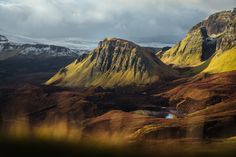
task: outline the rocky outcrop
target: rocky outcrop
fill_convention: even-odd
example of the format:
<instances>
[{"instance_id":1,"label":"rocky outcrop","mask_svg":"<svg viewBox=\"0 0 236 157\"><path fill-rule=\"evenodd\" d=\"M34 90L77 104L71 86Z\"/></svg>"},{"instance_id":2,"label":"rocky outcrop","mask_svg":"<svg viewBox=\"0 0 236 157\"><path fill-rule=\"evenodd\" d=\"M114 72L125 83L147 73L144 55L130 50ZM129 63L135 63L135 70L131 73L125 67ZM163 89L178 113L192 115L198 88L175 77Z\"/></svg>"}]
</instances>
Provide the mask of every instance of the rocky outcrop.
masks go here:
<instances>
[{"instance_id":1,"label":"rocky outcrop","mask_svg":"<svg viewBox=\"0 0 236 157\"><path fill-rule=\"evenodd\" d=\"M234 13L234 18L228 25L225 29L225 31L218 36L217 39L216 53L214 55L201 65L194 68L195 73L201 72L208 73L219 73L232 71L236 70L236 17Z\"/></svg>"},{"instance_id":2,"label":"rocky outcrop","mask_svg":"<svg viewBox=\"0 0 236 157\"><path fill-rule=\"evenodd\" d=\"M234 9L231 11L224 11L216 13L210 16L205 20L204 20L193 27L190 31L190 32L197 29L201 27L206 27L206 28L208 31L209 36L216 35L216 36L224 32L227 28L229 23L234 19L236 14L236 10Z\"/></svg>"},{"instance_id":3,"label":"rocky outcrop","mask_svg":"<svg viewBox=\"0 0 236 157\"><path fill-rule=\"evenodd\" d=\"M217 50L225 51L230 49L236 46L236 14L235 12L234 17L232 20L227 26L224 32L219 38L217 44Z\"/></svg>"},{"instance_id":4,"label":"rocky outcrop","mask_svg":"<svg viewBox=\"0 0 236 157\"><path fill-rule=\"evenodd\" d=\"M215 51L216 45L216 40L213 38L209 37L207 33L207 29L204 27L200 27L202 28L195 29L190 32L189 33L185 38L185 39L177 43L174 47L167 51L161 56L160 56L162 61L169 64L184 65L182 66L191 65L195 65L199 64L203 61L207 60Z\"/></svg>"},{"instance_id":5,"label":"rocky outcrop","mask_svg":"<svg viewBox=\"0 0 236 157\"><path fill-rule=\"evenodd\" d=\"M224 51L229 49L235 46L235 40L236 36L235 29L235 23L236 13L235 9L232 11L223 11L212 15L207 19L199 23L192 28L184 39L176 44L176 45L166 52L160 57L162 61L168 64L174 64L180 66L196 66L209 59L215 52L220 50Z\"/></svg>"},{"instance_id":6,"label":"rocky outcrop","mask_svg":"<svg viewBox=\"0 0 236 157\"><path fill-rule=\"evenodd\" d=\"M76 60L76 61L64 68L47 82L46 84L53 84L61 86L84 87L93 86L112 87L116 86L135 85L141 85L153 83L160 80L165 79L176 77L176 73L170 68L163 63L148 49L142 47L132 42L126 40L114 38L109 39L107 38L100 42L97 48L94 49L86 58L81 61Z\"/></svg>"}]
</instances>

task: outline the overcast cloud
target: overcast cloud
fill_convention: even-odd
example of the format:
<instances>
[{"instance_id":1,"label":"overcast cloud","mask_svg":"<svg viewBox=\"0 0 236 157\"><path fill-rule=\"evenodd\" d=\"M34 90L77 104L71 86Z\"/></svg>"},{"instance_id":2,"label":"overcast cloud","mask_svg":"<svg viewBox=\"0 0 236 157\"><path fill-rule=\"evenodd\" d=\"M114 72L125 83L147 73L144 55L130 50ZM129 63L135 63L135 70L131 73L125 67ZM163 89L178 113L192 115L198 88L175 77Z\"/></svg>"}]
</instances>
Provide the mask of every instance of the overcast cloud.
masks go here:
<instances>
[{"instance_id":1,"label":"overcast cloud","mask_svg":"<svg viewBox=\"0 0 236 157\"><path fill-rule=\"evenodd\" d=\"M78 37L93 40L98 40L107 37L119 37L137 41L150 41L172 43L181 39L193 25L215 12L223 10L228 10L236 7L236 0L0 0L0 28L19 34L26 35L32 37L46 38L69 37Z\"/></svg>"}]
</instances>

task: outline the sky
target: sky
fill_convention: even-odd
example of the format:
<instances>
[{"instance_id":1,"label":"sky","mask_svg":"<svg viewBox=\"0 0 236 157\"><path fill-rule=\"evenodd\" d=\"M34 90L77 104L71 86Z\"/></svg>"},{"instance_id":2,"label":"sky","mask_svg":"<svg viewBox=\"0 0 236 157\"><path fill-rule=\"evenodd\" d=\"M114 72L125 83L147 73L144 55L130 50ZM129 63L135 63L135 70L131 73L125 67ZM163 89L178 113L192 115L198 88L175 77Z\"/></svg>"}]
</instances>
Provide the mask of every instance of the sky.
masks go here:
<instances>
[{"instance_id":1,"label":"sky","mask_svg":"<svg viewBox=\"0 0 236 157\"><path fill-rule=\"evenodd\" d=\"M35 38L61 38L76 37L91 40L101 40L106 37L117 37L135 41L146 42L174 43L175 42L181 40L192 26L201 21L211 14L223 10L229 10L236 7L236 0L0 0L0 29Z\"/></svg>"}]
</instances>

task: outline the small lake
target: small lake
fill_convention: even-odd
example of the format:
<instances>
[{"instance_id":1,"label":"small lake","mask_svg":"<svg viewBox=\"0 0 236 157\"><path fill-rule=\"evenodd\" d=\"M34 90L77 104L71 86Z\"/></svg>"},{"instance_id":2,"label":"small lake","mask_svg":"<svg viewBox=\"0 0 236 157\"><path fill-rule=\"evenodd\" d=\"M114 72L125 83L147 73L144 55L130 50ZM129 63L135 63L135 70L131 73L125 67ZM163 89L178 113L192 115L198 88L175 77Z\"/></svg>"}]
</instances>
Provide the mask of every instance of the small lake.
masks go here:
<instances>
[{"instance_id":1,"label":"small lake","mask_svg":"<svg viewBox=\"0 0 236 157\"><path fill-rule=\"evenodd\" d=\"M155 117L159 118L172 119L176 118L176 115L169 112L163 111L164 112L160 111L156 112L157 111L143 110L138 110L133 112L136 114L148 116Z\"/></svg>"},{"instance_id":2,"label":"small lake","mask_svg":"<svg viewBox=\"0 0 236 157\"><path fill-rule=\"evenodd\" d=\"M165 118L166 119L174 119L176 116L174 114L168 113Z\"/></svg>"}]
</instances>

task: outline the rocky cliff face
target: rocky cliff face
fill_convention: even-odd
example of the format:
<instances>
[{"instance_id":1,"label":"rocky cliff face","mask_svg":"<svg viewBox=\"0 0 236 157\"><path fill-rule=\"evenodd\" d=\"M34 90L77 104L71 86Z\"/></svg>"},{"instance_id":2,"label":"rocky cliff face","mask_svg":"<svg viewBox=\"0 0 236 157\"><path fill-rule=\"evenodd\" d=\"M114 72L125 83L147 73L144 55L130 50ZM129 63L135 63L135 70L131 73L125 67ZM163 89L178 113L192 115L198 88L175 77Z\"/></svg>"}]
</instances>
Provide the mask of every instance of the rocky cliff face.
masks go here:
<instances>
[{"instance_id":1,"label":"rocky cliff face","mask_svg":"<svg viewBox=\"0 0 236 157\"><path fill-rule=\"evenodd\" d=\"M235 10L234 17L227 26L225 30L222 34L218 39L217 46L217 50L224 51L228 50L236 46L236 12Z\"/></svg>"},{"instance_id":2,"label":"rocky cliff face","mask_svg":"<svg viewBox=\"0 0 236 157\"><path fill-rule=\"evenodd\" d=\"M144 48L132 42L115 38L110 39L106 39L100 42L97 48L92 51L89 55L80 61L77 60L65 68L61 69L58 73L47 82L47 84L54 84L62 86L70 86L83 87L94 86L111 87L116 86L135 85L150 84L162 79L171 78L176 76L175 72L156 58L155 54L151 53L149 49Z\"/></svg>"},{"instance_id":3,"label":"rocky cliff face","mask_svg":"<svg viewBox=\"0 0 236 157\"><path fill-rule=\"evenodd\" d=\"M216 40L208 36L207 31L205 27L202 27L195 30L192 30L185 38L185 39L176 44L174 47L169 50L165 52L161 58L163 62L170 64L185 65L196 65L209 58L215 51L216 44Z\"/></svg>"},{"instance_id":4,"label":"rocky cliff face","mask_svg":"<svg viewBox=\"0 0 236 157\"><path fill-rule=\"evenodd\" d=\"M214 35L218 35L222 33L227 29L228 25L235 17L236 13L236 9L231 10L233 11L224 11L216 13L210 16L205 20L204 20L193 27L190 31L190 32L199 28L204 27L208 30L208 34L211 36Z\"/></svg>"},{"instance_id":5,"label":"rocky cliff face","mask_svg":"<svg viewBox=\"0 0 236 157\"><path fill-rule=\"evenodd\" d=\"M220 50L224 51L229 49L235 46L235 39L236 35L235 30L235 25L236 11L235 9L232 11L225 11L217 13L212 15L207 19L199 23L192 28L184 39L178 43L172 48L166 52L160 57L162 61L168 64L173 64L183 66L193 66L198 65L210 58L215 52Z\"/></svg>"}]
</instances>

